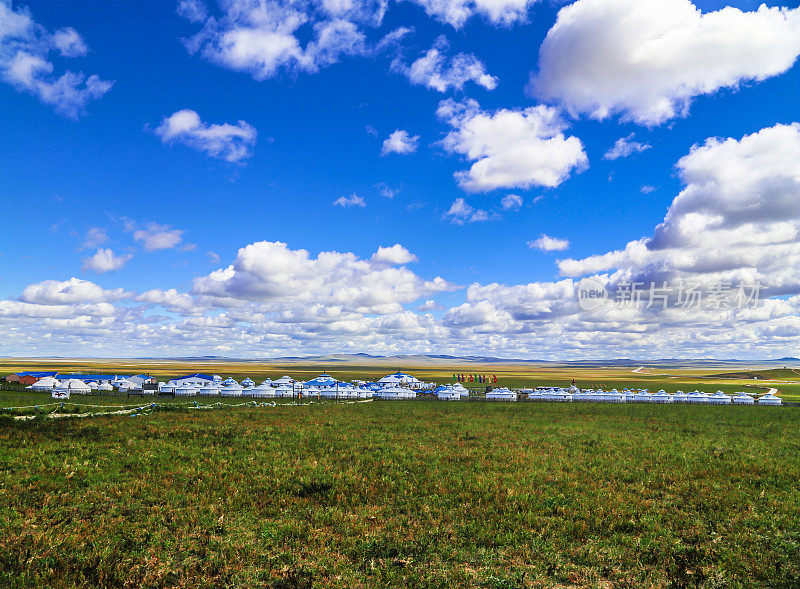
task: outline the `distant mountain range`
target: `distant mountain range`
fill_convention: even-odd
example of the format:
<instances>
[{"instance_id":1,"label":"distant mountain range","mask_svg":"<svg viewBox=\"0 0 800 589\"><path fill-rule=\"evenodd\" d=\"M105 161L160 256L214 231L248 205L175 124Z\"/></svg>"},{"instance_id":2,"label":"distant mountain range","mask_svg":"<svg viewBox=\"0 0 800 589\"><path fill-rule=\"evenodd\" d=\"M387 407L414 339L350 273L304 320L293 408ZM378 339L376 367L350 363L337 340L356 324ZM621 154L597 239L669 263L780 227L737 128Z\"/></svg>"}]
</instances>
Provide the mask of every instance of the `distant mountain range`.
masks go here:
<instances>
[{"instance_id":1,"label":"distant mountain range","mask_svg":"<svg viewBox=\"0 0 800 589\"><path fill-rule=\"evenodd\" d=\"M252 363L261 362L268 364L290 363L295 364L328 364L417 366L424 365L483 364L511 365L515 364L548 366L557 367L562 366L592 368L615 367L689 368L758 366L777 367L800 364L800 358L795 357L755 360L733 359L696 359L674 358L652 359L647 360L627 358L565 360L555 360L512 358L503 358L491 356L465 356L424 354L383 356L360 353L347 354L316 355L308 356L289 356L259 359L212 356L176 357L160 358L149 357L139 358L107 358L102 361L126 360L199 363L206 362ZM78 361L82 360L102 360L96 358L77 358L49 357L50 360ZM46 358L25 358L29 360Z\"/></svg>"}]
</instances>

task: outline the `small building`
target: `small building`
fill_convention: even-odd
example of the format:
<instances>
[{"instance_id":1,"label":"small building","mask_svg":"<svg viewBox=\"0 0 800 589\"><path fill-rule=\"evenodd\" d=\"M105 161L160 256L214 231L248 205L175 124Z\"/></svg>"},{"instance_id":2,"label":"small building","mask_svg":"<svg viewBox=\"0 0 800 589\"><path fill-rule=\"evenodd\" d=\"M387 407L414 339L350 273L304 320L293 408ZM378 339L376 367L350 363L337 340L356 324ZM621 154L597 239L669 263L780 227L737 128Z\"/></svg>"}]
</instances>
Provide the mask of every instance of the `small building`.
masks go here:
<instances>
[{"instance_id":1,"label":"small building","mask_svg":"<svg viewBox=\"0 0 800 589\"><path fill-rule=\"evenodd\" d=\"M185 384L201 386L200 387L208 385L215 382L215 378L220 378L218 377L200 373L197 373L188 375L176 377L169 382L169 384L174 384L175 388Z\"/></svg>"},{"instance_id":2,"label":"small building","mask_svg":"<svg viewBox=\"0 0 800 589\"><path fill-rule=\"evenodd\" d=\"M4 377L5 382L21 384L27 386L32 385L42 378L51 377L55 378L58 374L58 372L25 371L27 372L21 372L10 374Z\"/></svg>"}]
</instances>

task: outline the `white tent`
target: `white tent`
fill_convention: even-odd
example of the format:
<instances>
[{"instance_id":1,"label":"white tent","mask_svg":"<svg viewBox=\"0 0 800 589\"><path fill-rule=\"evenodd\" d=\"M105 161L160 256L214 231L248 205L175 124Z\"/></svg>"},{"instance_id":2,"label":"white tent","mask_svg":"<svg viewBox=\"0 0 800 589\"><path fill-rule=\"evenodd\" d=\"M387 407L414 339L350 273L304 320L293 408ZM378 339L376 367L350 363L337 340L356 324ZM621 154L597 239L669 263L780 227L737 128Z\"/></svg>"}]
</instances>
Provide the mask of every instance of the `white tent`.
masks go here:
<instances>
[{"instance_id":1,"label":"white tent","mask_svg":"<svg viewBox=\"0 0 800 589\"><path fill-rule=\"evenodd\" d=\"M758 405L782 405L782 400L778 397L772 393L768 393L758 398Z\"/></svg>"},{"instance_id":2,"label":"white tent","mask_svg":"<svg viewBox=\"0 0 800 589\"><path fill-rule=\"evenodd\" d=\"M305 397L319 397L320 395L320 389L314 386L310 386L302 391L302 396Z\"/></svg>"},{"instance_id":3,"label":"white tent","mask_svg":"<svg viewBox=\"0 0 800 589\"><path fill-rule=\"evenodd\" d=\"M356 389L358 399L371 399L374 395L374 391L370 389L360 387Z\"/></svg>"},{"instance_id":4,"label":"white tent","mask_svg":"<svg viewBox=\"0 0 800 589\"><path fill-rule=\"evenodd\" d=\"M174 391L175 396L196 396L198 393L198 386L185 383L175 388Z\"/></svg>"},{"instance_id":5,"label":"white tent","mask_svg":"<svg viewBox=\"0 0 800 589\"><path fill-rule=\"evenodd\" d=\"M678 390L673 397L673 402L676 403L687 403L688 401L688 395L686 395L683 391L679 390Z\"/></svg>"},{"instance_id":6,"label":"white tent","mask_svg":"<svg viewBox=\"0 0 800 589\"><path fill-rule=\"evenodd\" d=\"M294 393L293 387L288 384L283 383L276 388L276 397L281 398L289 398L293 397Z\"/></svg>"},{"instance_id":7,"label":"white tent","mask_svg":"<svg viewBox=\"0 0 800 589\"><path fill-rule=\"evenodd\" d=\"M235 384L228 384L224 386L220 389L220 395L224 397L241 397L243 392L243 387L237 383Z\"/></svg>"},{"instance_id":8,"label":"white tent","mask_svg":"<svg viewBox=\"0 0 800 589\"><path fill-rule=\"evenodd\" d=\"M92 381L86 382L90 389L95 390L97 390L99 386L96 382Z\"/></svg>"},{"instance_id":9,"label":"white tent","mask_svg":"<svg viewBox=\"0 0 800 589\"><path fill-rule=\"evenodd\" d=\"M255 382L248 377L244 379L241 383L243 387L251 387L255 386Z\"/></svg>"},{"instance_id":10,"label":"white tent","mask_svg":"<svg viewBox=\"0 0 800 589\"><path fill-rule=\"evenodd\" d=\"M390 400L411 399L416 397L416 393L410 389L399 387L385 387L375 392L373 397L381 399Z\"/></svg>"},{"instance_id":11,"label":"white tent","mask_svg":"<svg viewBox=\"0 0 800 589\"><path fill-rule=\"evenodd\" d=\"M98 385L98 390L101 391L111 391L113 390L113 386L109 383L105 382Z\"/></svg>"},{"instance_id":12,"label":"white tent","mask_svg":"<svg viewBox=\"0 0 800 589\"><path fill-rule=\"evenodd\" d=\"M253 396L254 391L255 387L251 385L252 386L244 386L242 392L243 396Z\"/></svg>"},{"instance_id":13,"label":"white tent","mask_svg":"<svg viewBox=\"0 0 800 589\"><path fill-rule=\"evenodd\" d=\"M434 391L438 399L444 401L459 401L461 398L461 394L459 390L454 387L450 386L440 386Z\"/></svg>"},{"instance_id":14,"label":"white tent","mask_svg":"<svg viewBox=\"0 0 800 589\"><path fill-rule=\"evenodd\" d=\"M708 394L700 392L696 390L688 395L688 402L695 404L708 404L710 396Z\"/></svg>"},{"instance_id":15,"label":"white tent","mask_svg":"<svg viewBox=\"0 0 800 589\"><path fill-rule=\"evenodd\" d=\"M486 399L494 401L517 401L518 396L516 392L504 387L494 389L486 394Z\"/></svg>"},{"instance_id":16,"label":"white tent","mask_svg":"<svg viewBox=\"0 0 800 589\"><path fill-rule=\"evenodd\" d=\"M124 379L117 379L112 382L112 385L117 388L121 391L131 390L136 388L135 384L128 380L123 378Z\"/></svg>"},{"instance_id":17,"label":"white tent","mask_svg":"<svg viewBox=\"0 0 800 589\"><path fill-rule=\"evenodd\" d=\"M279 384L277 385L286 384L290 384L294 383L294 379L293 379L287 375L284 375L284 376L272 382L274 383L271 384Z\"/></svg>"},{"instance_id":18,"label":"white tent","mask_svg":"<svg viewBox=\"0 0 800 589\"><path fill-rule=\"evenodd\" d=\"M258 398L274 398L276 395L275 389L268 384L263 383L255 387L254 387L251 393L253 397Z\"/></svg>"},{"instance_id":19,"label":"white tent","mask_svg":"<svg viewBox=\"0 0 800 589\"><path fill-rule=\"evenodd\" d=\"M55 378L51 376L47 376L35 382L32 386L32 390L38 391L42 391L51 390L56 387L60 385L60 382Z\"/></svg>"},{"instance_id":20,"label":"white tent","mask_svg":"<svg viewBox=\"0 0 800 589\"><path fill-rule=\"evenodd\" d=\"M652 401L656 403L665 404L671 403L674 401L673 396L669 394L664 390L660 390L660 391L656 393L651 396Z\"/></svg>"},{"instance_id":21,"label":"white tent","mask_svg":"<svg viewBox=\"0 0 800 589\"><path fill-rule=\"evenodd\" d=\"M732 400L733 404L742 405L754 405L754 398L751 396L743 392L741 392L735 395Z\"/></svg>"},{"instance_id":22,"label":"white tent","mask_svg":"<svg viewBox=\"0 0 800 589\"><path fill-rule=\"evenodd\" d=\"M52 390L65 391L69 394L76 394L87 395L91 393L90 387L82 381L77 379L70 379L61 382L61 385Z\"/></svg>"},{"instance_id":23,"label":"white tent","mask_svg":"<svg viewBox=\"0 0 800 589\"><path fill-rule=\"evenodd\" d=\"M731 397L722 392L723 391L718 391L709 397L709 404L731 404Z\"/></svg>"},{"instance_id":24,"label":"white tent","mask_svg":"<svg viewBox=\"0 0 800 589\"><path fill-rule=\"evenodd\" d=\"M218 396L221 390L219 386L215 386L212 384L208 384L203 386L198 389L198 396Z\"/></svg>"},{"instance_id":25,"label":"white tent","mask_svg":"<svg viewBox=\"0 0 800 589\"><path fill-rule=\"evenodd\" d=\"M237 385L239 384L236 380L231 377L230 377L221 382L224 388L224 386L233 385Z\"/></svg>"}]
</instances>

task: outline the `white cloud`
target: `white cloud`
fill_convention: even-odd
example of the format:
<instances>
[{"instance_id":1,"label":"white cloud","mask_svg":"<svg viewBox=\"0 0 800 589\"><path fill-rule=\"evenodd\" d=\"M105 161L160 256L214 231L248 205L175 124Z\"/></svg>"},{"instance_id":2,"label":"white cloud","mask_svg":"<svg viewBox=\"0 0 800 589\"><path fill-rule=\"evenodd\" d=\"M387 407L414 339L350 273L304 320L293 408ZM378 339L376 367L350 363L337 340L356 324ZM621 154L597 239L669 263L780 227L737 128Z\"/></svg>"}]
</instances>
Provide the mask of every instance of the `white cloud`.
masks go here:
<instances>
[{"instance_id":1,"label":"white cloud","mask_svg":"<svg viewBox=\"0 0 800 589\"><path fill-rule=\"evenodd\" d=\"M548 252L557 251L563 251L569 248L570 242L566 239L556 238L543 234L535 240L530 241L528 244L531 249L537 249Z\"/></svg>"},{"instance_id":2,"label":"white cloud","mask_svg":"<svg viewBox=\"0 0 800 589\"><path fill-rule=\"evenodd\" d=\"M177 8L178 15L193 23L203 23L208 17L208 11L204 3L199 0L179 0Z\"/></svg>"},{"instance_id":3,"label":"white cloud","mask_svg":"<svg viewBox=\"0 0 800 589\"><path fill-rule=\"evenodd\" d=\"M392 199L400 193L402 187L392 187L387 184L383 182L379 182L376 186L381 196L386 197L384 198Z\"/></svg>"},{"instance_id":4,"label":"white cloud","mask_svg":"<svg viewBox=\"0 0 800 589\"><path fill-rule=\"evenodd\" d=\"M215 158L222 159L229 162L238 162L251 156L251 148L255 144L257 135L256 129L244 121L240 120L235 125L229 124L209 124L202 122L199 116L195 111L188 109L182 109L165 118L155 132L164 143L181 143Z\"/></svg>"},{"instance_id":5,"label":"white cloud","mask_svg":"<svg viewBox=\"0 0 800 589\"><path fill-rule=\"evenodd\" d=\"M501 200L501 205L504 210L517 210L521 208L523 203L523 200L521 196L514 194L508 194Z\"/></svg>"},{"instance_id":6,"label":"white cloud","mask_svg":"<svg viewBox=\"0 0 800 589\"><path fill-rule=\"evenodd\" d=\"M745 12L729 6L715 12L703 13L688 0L579 0L562 8L540 49L538 74L532 78L531 91L544 100L556 100L571 112L602 119L618 113L625 119L648 125L659 124L673 117L685 115L694 97L713 93L722 88L736 88L746 81L760 81L787 71L800 53L800 9L767 8L764 4L755 12Z\"/></svg>"},{"instance_id":7,"label":"white cloud","mask_svg":"<svg viewBox=\"0 0 800 589\"><path fill-rule=\"evenodd\" d=\"M466 202L464 198L459 197L455 199L448 211L445 214L445 218L449 218L454 224L462 225L465 223L470 223L486 221L496 218L495 214L491 214L484 210L474 208Z\"/></svg>"},{"instance_id":8,"label":"white cloud","mask_svg":"<svg viewBox=\"0 0 800 589\"><path fill-rule=\"evenodd\" d=\"M336 199L333 203L334 206L339 206L343 208L348 208L356 206L362 208L366 206L365 200L361 197L354 193L354 194L347 196L342 196Z\"/></svg>"},{"instance_id":9,"label":"white cloud","mask_svg":"<svg viewBox=\"0 0 800 589\"><path fill-rule=\"evenodd\" d=\"M117 289L107 290L92 282L72 277L68 281L47 280L29 285L24 289L20 297L21 301L34 304L51 305L57 305L83 303L96 303L116 301L127 296L123 289Z\"/></svg>"},{"instance_id":10,"label":"white cloud","mask_svg":"<svg viewBox=\"0 0 800 589\"><path fill-rule=\"evenodd\" d=\"M184 43L191 54L199 53L207 60L227 68L248 73L257 81L272 77L283 70L313 72L337 62L344 56L363 55L369 52L363 27L376 27L381 24L387 5L385 0L323 0L313 3L284 3L267 0L231 0L222 4L223 14L208 15L193 2L182 2L179 12L193 22L202 23L202 29Z\"/></svg>"},{"instance_id":11,"label":"white cloud","mask_svg":"<svg viewBox=\"0 0 800 589\"><path fill-rule=\"evenodd\" d=\"M572 172L583 170L589 163L580 140L576 137L565 137L563 131L566 127L555 108L541 106L530 107L520 111L502 109L494 112L481 111L477 102L471 99L461 103L448 99L440 103L436 114L454 128L441 142L448 152L461 154L474 163L469 170L455 173L460 186L469 192L488 191L500 188L528 188L532 186L556 187L569 177Z\"/></svg>"},{"instance_id":12,"label":"white cloud","mask_svg":"<svg viewBox=\"0 0 800 589\"><path fill-rule=\"evenodd\" d=\"M111 89L113 82L102 80L96 75L87 76L81 72L66 71L60 76L54 75L55 66L50 60L50 53L57 50L62 57L72 58L86 55L88 48L79 33L71 28L62 28L51 34L42 26L36 23L27 9L21 8L15 11L8 2L0 2L0 78L20 91L30 93L62 114L73 119L84 113L86 104L90 101L101 97Z\"/></svg>"},{"instance_id":13,"label":"white cloud","mask_svg":"<svg viewBox=\"0 0 800 589\"><path fill-rule=\"evenodd\" d=\"M789 125L776 125L738 139L711 138L701 145L696 145L676 165L685 187L674 199L662 223L657 226L652 237L631 241L622 249L577 260L569 259L558 262L563 275L574 276L616 270L618 275L651 277L686 278L709 281L759 281L770 289L769 295L800 293L800 147L800 123Z\"/></svg>"},{"instance_id":14,"label":"white cloud","mask_svg":"<svg viewBox=\"0 0 800 589\"><path fill-rule=\"evenodd\" d=\"M412 136L405 130L398 129L391 133L387 139L385 139L382 145L381 154L383 156L393 153L404 155L413 153L417 150L419 139L419 135Z\"/></svg>"},{"instance_id":15,"label":"white cloud","mask_svg":"<svg viewBox=\"0 0 800 589\"><path fill-rule=\"evenodd\" d=\"M626 158L635 153L639 153L651 148L651 144L643 143L634 140L635 133L632 133L627 136L619 138L615 143L604 155L604 159L611 160L615 160L621 158Z\"/></svg>"},{"instance_id":16,"label":"white cloud","mask_svg":"<svg viewBox=\"0 0 800 589\"><path fill-rule=\"evenodd\" d=\"M308 304L331 305L356 313L393 313L401 310L401 304L412 302L424 296L453 288L447 282L438 277L431 281L425 281L401 265L411 261L410 254L401 246L378 250L372 260L363 260L351 253L323 252L313 259L306 250L290 250L284 242L257 242L240 249L233 264L194 281L193 293L229 304L233 301L265 303L284 305Z\"/></svg>"},{"instance_id":17,"label":"white cloud","mask_svg":"<svg viewBox=\"0 0 800 589\"><path fill-rule=\"evenodd\" d=\"M526 21L529 8L538 0L412 0L424 9L427 14L439 21L449 24L457 29L463 27L467 20L476 14L482 16L492 24L500 26L510 26L517 23Z\"/></svg>"},{"instance_id":18,"label":"white cloud","mask_svg":"<svg viewBox=\"0 0 800 589\"><path fill-rule=\"evenodd\" d=\"M81 249L94 249L108 242L108 236L104 228L95 227L88 230L81 245Z\"/></svg>"},{"instance_id":19,"label":"white cloud","mask_svg":"<svg viewBox=\"0 0 800 589\"><path fill-rule=\"evenodd\" d=\"M462 90L465 84L470 81L488 90L492 90L496 88L498 82L497 78L487 73L484 65L474 54L459 53L449 58L445 56L449 48L446 37L442 35L436 39L432 48L408 66L399 59L394 60L392 64L393 69L404 74L414 84L423 86L444 93L451 89L456 90Z\"/></svg>"},{"instance_id":20,"label":"white cloud","mask_svg":"<svg viewBox=\"0 0 800 589\"><path fill-rule=\"evenodd\" d=\"M389 247L380 246L376 252L371 258L371 261L377 264L399 265L403 265L414 262L418 260L417 256L411 253L399 243Z\"/></svg>"},{"instance_id":21,"label":"white cloud","mask_svg":"<svg viewBox=\"0 0 800 589\"><path fill-rule=\"evenodd\" d=\"M126 222L126 230L133 233L133 238L136 242L140 242L147 252L151 252L166 249L172 249L181 243L184 231L170 226L151 222L142 227L131 221Z\"/></svg>"},{"instance_id":22,"label":"white cloud","mask_svg":"<svg viewBox=\"0 0 800 589\"><path fill-rule=\"evenodd\" d=\"M118 270L125 266L134 255L128 254L116 256L112 250L108 248L99 248L95 254L83 260L83 267L84 271L89 270L98 273L105 273Z\"/></svg>"}]
</instances>

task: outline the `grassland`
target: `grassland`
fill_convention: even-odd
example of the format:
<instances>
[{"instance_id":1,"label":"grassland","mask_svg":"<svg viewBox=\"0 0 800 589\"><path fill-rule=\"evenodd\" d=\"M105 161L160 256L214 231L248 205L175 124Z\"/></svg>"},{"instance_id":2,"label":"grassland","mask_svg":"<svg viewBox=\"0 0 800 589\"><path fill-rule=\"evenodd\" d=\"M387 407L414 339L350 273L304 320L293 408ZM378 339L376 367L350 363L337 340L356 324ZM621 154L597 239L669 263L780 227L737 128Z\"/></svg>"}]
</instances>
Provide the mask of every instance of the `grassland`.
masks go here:
<instances>
[{"instance_id":1,"label":"grassland","mask_svg":"<svg viewBox=\"0 0 800 589\"><path fill-rule=\"evenodd\" d=\"M329 403L197 411L162 402L158 411L132 416L23 421L0 417L0 586L217 587L390 587L575 587L797 587L800 582L800 408L451 403L375 402L353 404ZM28 393L0 392L0 406L45 402L46 397ZM86 398L81 404L124 403L128 399Z\"/></svg>"}]
</instances>

